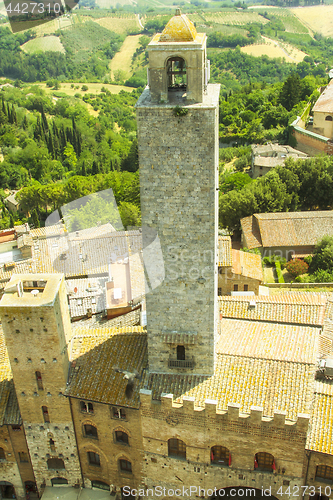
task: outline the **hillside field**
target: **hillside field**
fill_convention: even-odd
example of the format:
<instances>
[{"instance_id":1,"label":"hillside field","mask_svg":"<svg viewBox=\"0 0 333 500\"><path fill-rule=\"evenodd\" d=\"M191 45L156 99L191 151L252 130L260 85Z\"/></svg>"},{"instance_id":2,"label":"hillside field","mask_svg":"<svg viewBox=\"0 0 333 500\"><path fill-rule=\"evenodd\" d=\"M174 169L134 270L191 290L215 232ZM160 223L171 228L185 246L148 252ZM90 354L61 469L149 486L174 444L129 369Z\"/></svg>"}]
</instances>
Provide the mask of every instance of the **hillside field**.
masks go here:
<instances>
[{"instance_id":1,"label":"hillside field","mask_svg":"<svg viewBox=\"0 0 333 500\"><path fill-rule=\"evenodd\" d=\"M143 35L136 35L132 36L128 36L125 40L119 52L118 51L110 62L111 78L114 79L114 73L118 70L123 70L125 78L129 78L132 73L131 71L132 57L134 53L139 46L139 38Z\"/></svg>"},{"instance_id":2,"label":"hillside field","mask_svg":"<svg viewBox=\"0 0 333 500\"><path fill-rule=\"evenodd\" d=\"M307 54L286 43L279 43L266 37L263 37L265 43L259 44L255 44L246 46L241 48L242 52L256 57L260 57L265 55L271 58L284 58L286 62L291 63L298 63L302 61Z\"/></svg>"},{"instance_id":3,"label":"hillside field","mask_svg":"<svg viewBox=\"0 0 333 500\"><path fill-rule=\"evenodd\" d=\"M58 52L65 53L65 49L60 41L59 37L53 36L47 36L45 37L40 37L30 40L21 46L21 49L30 54L35 52L42 51L44 52L49 51L53 51Z\"/></svg>"},{"instance_id":4,"label":"hillside field","mask_svg":"<svg viewBox=\"0 0 333 500\"><path fill-rule=\"evenodd\" d=\"M319 33L325 36L333 36L333 4L329 5L318 5L314 6L304 7L291 8L290 10L304 25L308 27L314 32Z\"/></svg>"}]
</instances>

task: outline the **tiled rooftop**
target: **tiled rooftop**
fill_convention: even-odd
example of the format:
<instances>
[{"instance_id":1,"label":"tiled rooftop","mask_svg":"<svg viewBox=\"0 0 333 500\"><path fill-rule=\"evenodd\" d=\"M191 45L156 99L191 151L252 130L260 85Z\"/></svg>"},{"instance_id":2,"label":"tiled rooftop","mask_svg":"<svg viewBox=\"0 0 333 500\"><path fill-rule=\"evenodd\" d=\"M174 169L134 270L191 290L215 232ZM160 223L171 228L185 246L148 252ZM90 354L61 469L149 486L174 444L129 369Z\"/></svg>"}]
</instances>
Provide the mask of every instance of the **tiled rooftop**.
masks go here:
<instances>
[{"instance_id":1,"label":"tiled rooftop","mask_svg":"<svg viewBox=\"0 0 333 500\"><path fill-rule=\"evenodd\" d=\"M333 113L333 88L332 79L329 84L328 84L326 88L319 97L315 104L313 108L313 112L318 112Z\"/></svg>"},{"instance_id":2,"label":"tiled rooftop","mask_svg":"<svg viewBox=\"0 0 333 500\"><path fill-rule=\"evenodd\" d=\"M224 296L219 298L220 317L229 318L248 319L260 321L265 321L309 325L323 325L324 321L325 307L327 300L325 296L321 294L306 292L301 293L283 294L268 296L259 296L255 297L255 306L250 306L250 299L241 296L237 297Z\"/></svg>"},{"instance_id":3,"label":"tiled rooftop","mask_svg":"<svg viewBox=\"0 0 333 500\"><path fill-rule=\"evenodd\" d=\"M139 408L139 390L145 385L145 369L147 365L147 345L146 334L142 327L128 327L120 329L100 329L85 331L76 330L75 335L72 340L70 349L71 359L75 360L72 366L70 383L65 394L74 397L127 407ZM130 371L137 370L142 377L141 382L136 379L133 397L127 400L125 393L127 382L122 374L114 372L114 367Z\"/></svg>"},{"instance_id":4,"label":"tiled rooftop","mask_svg":"<svg viewBox=\"0 0 333 500\"><path fill-rule=\"evenodd\" d=\"M272 359L282 361L291 361L297 363L316 363L318 352L318 343L320 328L305 326L269 323L253 321L229 319L223 319L220 323L220 336L217 346L218 351L226 354L256 358Z\"/></svg>"},{"instance_id":5,"label":"tiled rooftop","mask_svg":"<svg viewBox=\"0 0 333 500\"><path fill-rule=\"evenodd\" d=\"M314 401L310 424L310 432L307 441L307 449L328 454L333 454L333 381L326 380L324 381L316 381L314 387Z\"/></svg>"},{"instance_id":6,"label":"tiled rooftop","mask_svg":"<svg viewBox=\"0 0 333 500\"><path fill-rule=\"evenodd\" d=\"M218 240L219 248L219 264L217 264L221 267L227 267L232 266L232 254L231 237L229 236L219 236Z\"/></svg>"},{"instance_id":7,"label":"tiled rooftop","mask_svg":"<svg viewBox=\"0 0 333 500\"><path fill-rule=\"evenodd\" d=\"M149 376L148 389L152 389L152 397L160 400L161 392L173 394L175 400L181 402L183 396L195 397L195 406L204 408L204 400L209 399L217 400L217 410L228 410L228 403L240 403L240 412L249 414L251 405L263 407L263 415L273 417L274 410L286 411L286 418L296 420L298 413L308 413L311 405L312 397L313 373L314 368L310 364L251 358L244 358L237 356L218 354L216 374L211 377L196 376L153 374Z\"/></svg>"},{"instance_id":8,"label":"tiled rooftop","mask_svg":"<svg viewBox=\"0 0 333 500\"><path fill-rule=\"evenodd\" d=\"M308 211L304 212L297 212L275 213L255 214L252 216L241 219L242 228L249 248L253 248L261 246L266 247L285 247L315 245L324 235L333 235L333 211Z\"/></svg>"}]
</instances>

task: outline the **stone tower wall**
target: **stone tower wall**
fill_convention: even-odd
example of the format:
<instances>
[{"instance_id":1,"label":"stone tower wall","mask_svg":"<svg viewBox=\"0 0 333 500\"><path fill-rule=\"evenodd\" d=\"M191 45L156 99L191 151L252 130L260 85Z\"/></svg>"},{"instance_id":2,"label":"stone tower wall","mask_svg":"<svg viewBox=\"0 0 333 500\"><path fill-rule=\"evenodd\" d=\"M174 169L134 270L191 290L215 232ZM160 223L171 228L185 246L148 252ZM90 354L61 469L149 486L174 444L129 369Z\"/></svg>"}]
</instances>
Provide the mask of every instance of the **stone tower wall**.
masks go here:
<instances>
[{"instance_id":1,"label":"stone tower wall","mask_svg":"<svg viewBox=\"0 0 333 500\"><path fill-rule=\"evenodd\" d=\"M147 294L147 311L149 366L151 372L178 373L185 369L168 367L168 358L176 359L176 344L185 345L187 358L194 361L194 368L185 368L192 373L212 374L214 365L214 339L216 335L217 303L217 249L218 165L218 85L210 85L203 103L182 107L186 114L176 117L174 111L175 107L170 105L151 105L149 90L144 92L137 104L137 111L142 219L143 227L153 228L157 231L163 255L165 278L162 283ZM145 262L148 278L155 259L152 254ZM170 343L166 336L179 333L178 339Z\"/></svg>"},{"instance_id":2,"label":"stone tower wall","mask_svg":"<svg viewBox=\"0 0 333 500\"><path fill-rule=\"evenodd\" d=\"M20 280L44 279L48 282L44 291L35 299L30 299L28 292L22 298L15 293L5 293L0 305L2 324L13 374L14 382L26 436L31 461L39 491L42 485L50 486L52 478L61 477L67 479L69 484L73 485L81 482L81 472L78 458L77 447L69 401L63 394L66 387L69 365L66 338L70 337L70 322L64 280L61 275L14 275L7 287ZM63 460L65 468L49 468L48 459L59 458ZM37 386L36 371L41 373L42 389ZM49 422L45 421L42 406L47 408ZM53 450L50 445L50 438L56 443ZM30 305L29 300L35 301Z\"/></svg>"}]
</instances>

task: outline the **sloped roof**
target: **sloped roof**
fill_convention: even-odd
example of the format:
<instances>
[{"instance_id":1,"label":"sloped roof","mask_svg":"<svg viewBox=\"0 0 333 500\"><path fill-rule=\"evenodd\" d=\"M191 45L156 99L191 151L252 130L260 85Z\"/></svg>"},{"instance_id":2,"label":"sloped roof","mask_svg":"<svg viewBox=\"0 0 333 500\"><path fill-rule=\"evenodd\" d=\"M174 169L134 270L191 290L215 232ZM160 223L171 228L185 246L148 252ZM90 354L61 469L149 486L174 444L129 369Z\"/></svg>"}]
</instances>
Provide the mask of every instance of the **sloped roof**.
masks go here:
<instances>
[{"instance_id":1,"label":"sloped roof","mask_svg":"<svg viewBox=\"0 0 333 500\"><path fill-rule=\"evenodd\" d=\"M242 230L246 239L246 246L250 249L256 248L262 246L262 244L258 222L258 220L254 216L250 216L241 219L241 224Z\"/></svg>"},{"instance_id":2,"label":"sloped roof","mask_svg":"<svg viewBox=\"0 0 333 500\"><path fill-rule=\"evenodd\" d=\"M162 392L172 394L175 402L182 402L184 396L194 397L196 407L204 407L206 399L217 400L217 410L227 410L229 402L240 404L240 413L250 413L250 406L263 407L263 415L273 417L274 411L285 411L287 419L296 420L299 413L309 413L312 404L315 365L313 361L315 354L320 329L285 325L278 325L277 328L271 324L264 325L258 322L231 320L222 320L221 328L222 332L217 347L217 360L215 374L210 376L153 374L149 376L148 387L152 392L153 399L160 400ZM296 346L289 345L289 341L296 341ZM234 336L239 328L240 332L234 341Z\"/></svg>"},{"instance_id":3,"label":"sloped roof","mask_svg":"<svg viewBox=\"0 0 333 500\"><path fill-rule=\"evenodd\" d=\"M217 350L226 354L257 358L272 359L283 361L291 361L297 363L316 363L318 350L318 343L320 331L320 327L293 325L269 323L245 320L238 320L223 318L220 324L220 335L217 346Z\"/></svg>"},{"instance_id":4,"label":"sloped roof","mask_svg":"<svg viewBox=\"0 0 333 500\"><path fill-rule=\"evenodd\" d=\"M100 329L85 331L76 330L76 333L71 342L71 357L74 361L71 371L70 381L65 394L71 397L134 408L139 408L139 390L145 385L145 369L147 365L147 340L145 330L141 327L128 327L119 329ZM125 392L127 382L122 373L115 372L114 366L131 372L137 370L141 377L141 381L136 380L133 395L130 399L126 399Z\"/></svg>"},{"instance_id":5,"label":"sloped roof","mask_svg":"<svg viewBox=\"0 0 333 500\"><path fill-rule=\"evenodd\" d=\"M333 211L307 211L305 212L284 212L257 214L241 219L242 228L247 244L249 248L255 248L261 246L265 248L270 247L314 246L325 235L333 235Z\"/></svg>"},{"instance_id":6,"label":"sloped roof","mask_svg":"<svg viewBox=\"0 0 333 500\"><path fill-rule=\"evenodd\" d=\"M160 42L190 42L195 40L197 33L196 29L194 25L188 18L185 14L181 14L178 8L176 15L171 18L165 27L159 39Z\"/></svg>"},{"instance_id":7,"label":"sloped roof","mask_svg":"<svg viewBox=\"0 0 333 500\"><path fill-rule=\"evenodd\" d=\"M332 417L333 413L333 381L326 380L324 381L316 381L314 387L314 400L310 423L310 431L308 435L306 447L307 449L333 455L333 421Z\"/></svg>"},{"instance_id":8,"label":"sloped roof","mask_svg":"<svg viewBox=\"0 0 333 500\"><path fill-rule=\"evenodd\" d=\"M255 279L263 282L263 274L261 262L261 256L247 252L245 252L238 250L232 249L232 269L233 273L249 278Z\"/></svg>"},{"instance_id":9,"label":"sloped roof","mask_svg":"<svg viewBox=\"0 0 333 500\"><path fill-rule=\"evenodd\" d=\"M229 236L219 236L218 241L219 246L218 250L219 254L219 264L217 264L221 267L228 267L232 266L232 254L231 237Z\"/></svg>"},{"instance_id":10,"label":"sloped roof","mask_svg":"<svg viewBox=\"0 0 333 500\"><path fill-rule=\"evenodd\" d=\"M313 112L318 112L333 113L333 82L332 79L325 89L321 94L313 107Z\"/></svg>"},{"instance_id":11,"label":"sloped roof","mask_svg":"<svg viewBox=\"0 0 333 500\"><path fill-rule=\"evenodd\" d=\"M219 298L219 307L221 316L225 318L232 318L262 321L280 322L285 323L322 326L324 322L325 307L328 299L323 295L316 293L307 292L297 293L289 294L280 294L268 296L255 296L255 306L250 306L250 299L243 296L225 296Z\"/></svg>"}]
</instances>

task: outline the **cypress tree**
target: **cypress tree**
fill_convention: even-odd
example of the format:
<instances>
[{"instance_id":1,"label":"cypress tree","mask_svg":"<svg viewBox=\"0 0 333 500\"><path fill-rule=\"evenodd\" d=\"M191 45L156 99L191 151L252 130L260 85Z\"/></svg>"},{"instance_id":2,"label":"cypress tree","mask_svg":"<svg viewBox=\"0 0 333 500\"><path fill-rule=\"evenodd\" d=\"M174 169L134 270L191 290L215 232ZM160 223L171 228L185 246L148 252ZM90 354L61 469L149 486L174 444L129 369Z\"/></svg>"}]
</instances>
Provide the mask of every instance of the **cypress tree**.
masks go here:
<instances>
[{"instance_id":1,"label":"cypress tree","mask_svg":"<svg viewBox=\"0 0 333 500\"><path fill-rule=\"evenodd\" d=\"M14 218L12 213L10 213L10 219L9 217L10 221L9 219L10 224L10 228L13 228L14 226Z\"/></svg>"},{"instance_id":2,"label":"cypress tree","mask_svg":"<svg viewBox=\"0 0 333 500\"><path fill-rule=\"evenodd\" d=\"M80 175L85 176L87 175L86 170L85 162L83 162L82 167L82 174Z\"/></svg>"},{"instance_id":3,"label":"cypress tree","mask_svg":"<svg viewBox=\"0 0 333 500\"><path fill-rule=\"evenodd\" d=\"M43 105L41 109L42 124L45 136L49 129L47 120L43 107Z\"/></svg>"},{"instance_id":4,"label":"cypress tree","mask_svg":"<svg viewBox=\"0 0 333 500\"><path fill-rule=\"evenodd\" d=\"M25 114L22 124L22 127L25 131L28 127L28 124L27 117Z\"/></svg>"},{"instance_id":5,"label":"cypress tree","mask_svg":"<svg viewBox=\"0 0 333 500\"><path fill-rule=\"evenodd\" d=\"M33 223L35 227L35 228L39 228L40 226L40 222L38 217L37 210L35 209L33 209L32 214Z\"/></svg>"},{"instance_id":6,"label":"cypress tree","mask_svg":"<svg viewBox=\"0 0 333 500\"><path fill-rule=\"evenodd\" d=\"M12 105L11 116L12 122L10 123L17 125L17 120L16 111L13 103Z\"/></svg>"}]
</instances>

